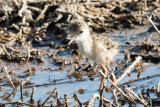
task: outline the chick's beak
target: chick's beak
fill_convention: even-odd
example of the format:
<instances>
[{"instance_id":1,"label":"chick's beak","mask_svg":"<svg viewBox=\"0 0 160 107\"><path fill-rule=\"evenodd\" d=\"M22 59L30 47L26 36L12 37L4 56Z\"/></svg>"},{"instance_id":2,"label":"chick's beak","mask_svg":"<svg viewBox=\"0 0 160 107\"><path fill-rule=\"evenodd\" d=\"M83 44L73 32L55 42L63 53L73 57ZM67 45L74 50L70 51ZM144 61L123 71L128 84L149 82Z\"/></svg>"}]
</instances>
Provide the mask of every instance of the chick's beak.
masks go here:
<instances>
[{"instance_id":1,"label":"chick's beak","mask_svg":"<svg viewBox=\"0 0 160 107\"><path fill-rule=\"evenodd\" d=\"M73 42L74 42L76 38L74 37L72 37L68 44L69 45Z\"/></svg>"}]
</instances>

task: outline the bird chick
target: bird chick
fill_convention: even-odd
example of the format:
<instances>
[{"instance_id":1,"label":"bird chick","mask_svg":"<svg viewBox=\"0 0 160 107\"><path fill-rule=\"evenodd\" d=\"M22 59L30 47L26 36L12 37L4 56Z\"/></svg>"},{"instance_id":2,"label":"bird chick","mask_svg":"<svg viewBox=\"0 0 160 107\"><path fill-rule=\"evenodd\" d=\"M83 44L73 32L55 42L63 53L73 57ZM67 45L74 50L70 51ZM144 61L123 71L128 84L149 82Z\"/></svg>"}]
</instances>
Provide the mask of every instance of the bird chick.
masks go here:
<instances>
[{"instance_id":1,"label":"bird chick","mask_svg":"<svg viewBox=\"0 0 160 107\"><path fill-rule=\"evenodd\" d=\"M85 21L82 20L78 20L72 23L68 26L68 30L71 37L71 39L69 43L70 44L74 41L76 41L79 50L81 54L87 57L88 57L88 59L96 62L96 64L100 65L102 68L104 74L107 75L107 71L105 65L107 65L107 69L110 70L109 65L113 60L115 56L119 51L119 47L118 43L115 42L109 38L98 35L91 35L90 32L89 27ZM103 76L102 78L99 90L102 89L104 78ZM114 82L116 81L112 78L111 80L115 81Z\"/></svg>"}]
</instances>

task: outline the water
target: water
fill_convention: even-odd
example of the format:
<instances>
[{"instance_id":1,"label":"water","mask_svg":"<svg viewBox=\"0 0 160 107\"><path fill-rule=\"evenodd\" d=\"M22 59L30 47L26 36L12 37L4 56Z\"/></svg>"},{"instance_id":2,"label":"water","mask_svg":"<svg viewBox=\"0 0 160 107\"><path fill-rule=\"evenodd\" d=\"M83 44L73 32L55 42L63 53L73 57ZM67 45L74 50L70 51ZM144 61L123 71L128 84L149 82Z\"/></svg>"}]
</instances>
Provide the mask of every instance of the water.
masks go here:
<instances>
[{"instance_id":1,"label":"water","mask_svg":"<svg viewBox=\"0 0 160 107\"><path fill-rule=\"evenodd\" d=\"M101 75L95 76L93 81L91 81L87 75L81 77L83 81L77 81L75 77L73 75L71 78L71 82L68 76L68 71L70 68L70 66L66 66L64 70L60 70L52 71L60 67L55 65L54 66L53 59L46 57L44 57L44 63L40 64L38 64L35 62L19 63L21 64L13 63L9 63L2 60L1 61L0 69L4 66L7 66L8 70L8 71L12 71L17 74L11 77L15 78L19 77L16 75L20 75L24 77L18 78L23 81L24 80L28 77L31 76L31 80L29 81L33 84L29 85L30 88L24 88L23 91L24 92L28 89L29 89L28 94L31 95L31 91L33 86L36 86L35 92L34 91L34 95L35 105L40 98L42 104L48 96L46 92L51 91L56 87L58 87L59 93L59 98L64 98L64 94L67 94L69 99L71 100L71 102L70 106L74 106L78 102L74 101L73 94L78 90L83 87L84 89L84 93L82 94L78 93L79 98L83 103L90 99L95 93L99 93L98 91ZM116 62L119 60L123 60L124 58L123 52L125 43L127 41L129 41L133 43L144 40L144 38L149 38L151 34L147 33L145 33L149 27L147 26L132 30L127 30L115 31L107 35L111 38L119 43L121 47L120 53L116 56ZM145 71L141 74L141 78L146 77L151 75L160 74L160 69L159 71L160 66L159 64L145 63ZM159 76L151 78L142 80L129 83L141 90L144 87L141 87L143 84L148 83L145 87L151 86L152 87L157 84L159 80ZM3 96L5 92L11 93L13 89L9 86L1 86L4 84L9 81L8 80L6 80L0 83L1 90L3 91L0 91L0 96ZM133 72L131 72L131 77L127 76L121 80L118 84L121 84L132 79L136 79L137 77L137 73ZM10 97L12 101L20 101L20 92L18 89L14 98ZM25 71L32 67L36 69L35 73L30 74L26 75ZM104 95L105 94L106 98L112 101L112 93L110 92L106 93L105 91ZM60 57L67 59L71 57L70 52L69 51L69 55L65 54L61 55ZM42 49L48 52L47 50L53 50L48 47L43 47L39 48ZM30 99L30 97L25 97L25 95L23 101L27 103ZM94 106L98 106L98 100L95 100ZM1 99L0 99L1 104L7 102ZM153 93L152 97L156 99L156 97ZM51 68L52 70L48 70L45 68ZM56 84L54 84L54 80L57 80ZM144 106L140 104L139 104L138 107ZM153 36L156 36L156 33L153 33ZM53 84L51 85L44 85L45 84ZM55 101L52 97L51 100ZM126 105L123 107L127 107L127 103ZM38 85L42 85L43 86L37 86ZM47 103L46 105L51 105ZM109 85L108 83L107 86Z\"/></svg>"}]
</instances>

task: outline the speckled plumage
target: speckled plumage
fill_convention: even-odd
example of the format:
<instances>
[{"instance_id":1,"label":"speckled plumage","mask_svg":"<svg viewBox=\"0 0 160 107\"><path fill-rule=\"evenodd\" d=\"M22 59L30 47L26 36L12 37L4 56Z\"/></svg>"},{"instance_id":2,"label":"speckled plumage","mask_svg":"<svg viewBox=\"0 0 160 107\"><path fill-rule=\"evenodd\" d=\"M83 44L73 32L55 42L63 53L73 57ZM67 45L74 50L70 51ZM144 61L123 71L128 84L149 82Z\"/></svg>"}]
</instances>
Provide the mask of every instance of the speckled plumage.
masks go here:
<instances>
[{"instance_id":1,"label":"speckled plumage","mask_svg":"<svg viewBox=\"0 0 160 107\"><path fill-rule=\"evenodd\" d=\"M89 28L87 24L87 23L82 20L78 20L73 23L70 24L68 28L68 30L70 34L71 38L72 38L70 43L74 41L76 41L78 45L79 50L81 54L86 56L87 57L91 60L95 61L97 64L101 64L105 65L110 63L113 59L113 57L119 52L118 46L119 48L118 43L115 42L109 38L103 36L97 35L93 35L91 36Z\"/></svg>"}]
</instances>

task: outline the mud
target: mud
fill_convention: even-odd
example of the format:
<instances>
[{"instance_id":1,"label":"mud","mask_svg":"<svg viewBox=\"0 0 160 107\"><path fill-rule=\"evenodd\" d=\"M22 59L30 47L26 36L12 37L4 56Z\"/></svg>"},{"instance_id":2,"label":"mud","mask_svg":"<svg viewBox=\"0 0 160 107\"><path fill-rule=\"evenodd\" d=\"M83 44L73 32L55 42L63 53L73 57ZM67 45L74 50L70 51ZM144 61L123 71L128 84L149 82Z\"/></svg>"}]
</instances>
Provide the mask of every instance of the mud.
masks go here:
<instances>
[{"instance_id":1,"label":"mud","mask_svg":"<svg viewBox=\"0 0 160 107\"><path fill-rule=\"evenodd\" d=\"M126 0L119 1L113 0L108 2L100 1L89 1L89 2L82 0L78 2L70 1L66 2L62 1L50 1L14 0L15 1L9 0L8 1L2 0L0 2L1 9L0 12L0 64L0 106L70 106L88 106L89 104L99 106L100 102L100 98L91 103L91 101L96 92L99 96L98 88L100 83L101 74L97 71L102 69L97 67L89 62L86 57L79 61L78 55L79 51L75 42L68 47L68 41L66 29L68 24L74 19L73 10L77 11L89 25L92 34L100 34L109 37L120 44L120 51L116 57L114 63L110 66L115 72L117 78L121 76L126 68L134 62L136 56L141 56L142 60L136 64L129 74L119 82L116 84L127 94L127 87L142 98L151 106L159 105L159 66L160 58L159 53L160 49L159 42L159 34L148 20L145 14L146 13L151 16L158 29L160 29L159 23L160 19L159 8L160 4L158 0L148 0L147 4L142 0L132 0L134 1ZM119 106L144 106L144 104L135 97L133 102L123 96L118 90L116 94ZM111 83L107 82L103 93L108 101L104 100L104 106L116 106L116 102L110 89ZM6 73L6 71L9 75L9 78ZM140 93L136 90L140 90Z\"/></svg>"}]
</instances>

